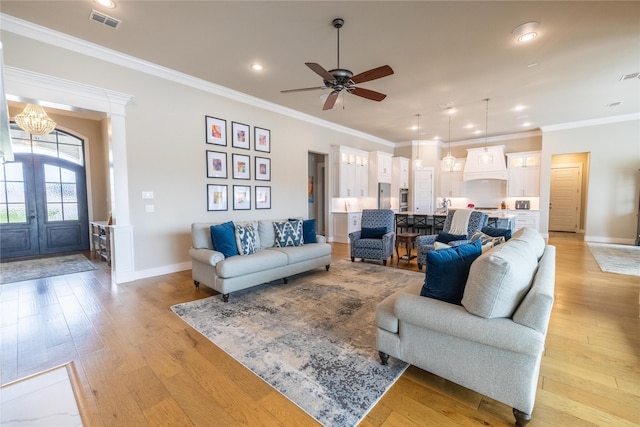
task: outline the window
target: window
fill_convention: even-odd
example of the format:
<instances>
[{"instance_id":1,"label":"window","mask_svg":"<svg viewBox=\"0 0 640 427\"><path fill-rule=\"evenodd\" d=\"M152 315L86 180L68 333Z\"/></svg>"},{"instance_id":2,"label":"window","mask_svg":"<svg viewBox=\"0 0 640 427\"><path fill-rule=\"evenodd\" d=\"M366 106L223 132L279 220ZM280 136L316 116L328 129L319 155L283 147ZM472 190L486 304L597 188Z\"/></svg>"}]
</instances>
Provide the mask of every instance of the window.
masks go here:
<instances>
[{"instance_id":1,"label":"window","mask_svg":"<svg viewBox=\"0 0 640 427\"><path fill-rule=\"evenodd\" d=\"M24 131L14 123L11 123L11 130L12 146L14 153L26 153L46 155L66 160L80 165L84 165L84 159L83 140L59 130L55 130L49 134L45 135L32 135Z\"/></svg>"},{"instance_id":2,"label":"window","mask_svg":"<svg viewBox=\"0 0 640 427\"><path fill-rule=\"evenodd\" d=\"M25 187L22 163L5 163L0 165L0 207L2 211L0 214L0 223L27 223L25 195Z\"/></svg>"},{"instance_id":3,"label":"window","mask_svg":"<svg viewBox=\"0 0 640 427\"><path fill-rule=\"evenodd\" d=\"M46 202L47 221L53 221L78 220L78 203L76 179L76 174L71 170L50 165L44 165L44 169L46 193L45 192Z\"/></svg>"}]
</instances>

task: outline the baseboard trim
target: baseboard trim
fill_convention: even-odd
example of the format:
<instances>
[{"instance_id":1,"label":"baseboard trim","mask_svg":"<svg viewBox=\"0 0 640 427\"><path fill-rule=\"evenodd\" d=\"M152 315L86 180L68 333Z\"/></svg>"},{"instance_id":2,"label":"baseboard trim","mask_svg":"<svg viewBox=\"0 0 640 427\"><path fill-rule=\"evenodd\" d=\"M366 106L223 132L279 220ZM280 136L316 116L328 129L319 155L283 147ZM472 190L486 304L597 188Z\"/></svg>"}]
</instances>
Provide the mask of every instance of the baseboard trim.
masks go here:
<instances>
[{"instance_id":1,"label":"baseboard trim","mask_svg":"<svg viewBox=\"0 0 640 427\"><path fill-rule=\"evenodd\" d=\"M635 240L631 238L621 238L602 236L595 236L585 235L583 240L587 242L602 243L618 244L631 245L635 245Z\"/></svg>"}]
</instances>

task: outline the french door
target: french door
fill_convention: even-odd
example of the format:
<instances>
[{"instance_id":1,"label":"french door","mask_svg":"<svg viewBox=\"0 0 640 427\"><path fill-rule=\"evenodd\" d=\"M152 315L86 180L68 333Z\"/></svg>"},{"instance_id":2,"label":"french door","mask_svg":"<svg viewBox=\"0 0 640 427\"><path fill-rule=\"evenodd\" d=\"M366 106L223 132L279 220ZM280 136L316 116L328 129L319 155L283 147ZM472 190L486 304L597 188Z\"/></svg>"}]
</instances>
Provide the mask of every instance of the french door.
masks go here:
<instances>
[{"instance_id":1,"label":"french door","mask_svg":"<svg viewBox=\"0 0 640 427\"><path fill-rule=\"evenodd\" d=\"M42 143L40 149L30 152L14 153L15 161L0 164L0 259L66 252L89 250L88 214L85 169L83 164L78 164L78 159L65 155L53 156L43 149L46 145ZM55 153L65 153L57 143ZM72 150L82 152L81 146Z\"/></svg>"}]
</instances>

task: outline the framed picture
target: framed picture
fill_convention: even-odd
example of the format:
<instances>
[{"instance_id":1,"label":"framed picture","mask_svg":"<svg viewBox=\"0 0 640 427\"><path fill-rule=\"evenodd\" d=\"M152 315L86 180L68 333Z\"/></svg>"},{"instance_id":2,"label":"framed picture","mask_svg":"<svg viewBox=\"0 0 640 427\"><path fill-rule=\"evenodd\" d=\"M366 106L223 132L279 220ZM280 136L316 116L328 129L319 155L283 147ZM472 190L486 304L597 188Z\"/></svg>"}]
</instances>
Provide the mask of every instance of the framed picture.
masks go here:
<instances>
[{"instance_id":1,"label":"framed picture","mask_svg":"<svg viewBox=\"0 0 640 427\"><path fill-rule=\"evenodd\" d=\"M206 134L206 143L211 144L225 146L227 145L226 132L226 120L213 117L209 116L205 116Z\"/></svg>"},{"instance_id":2,"label":"framed picture","mask_svg":"<svg viewBox=\"0 0 640 427\"><path fill-rule=\"evenodd\" d=\"M223 152L220 152L208 150L206 152L207 174L207 178L227 178L227 154Z\"/></svg>"},{"instance_id":3,"label":"framed picture","mask_svg":"<svg viewBox=\"0 0 640 427\"><path fill-rule=\"evenodd\" d=\"M228 210L228 204L227 185L221 185L207 184L207 211L224 211Z\"/></svg>"},{"instance_id":4,"label":"framed picture","mask_svg":"<svg viewBox=\"0 0 640 427\"><path fill-rule=\"evenodd\" d=\"M250 140L249 125L244 124L235 122L232 122L232 146L236 148L246 149L250 149Z\"/></svg>"},{"instance_id":5,"label":"framed picture","mask_svg":"<svg viewBox=\"0 0 640 427\"><path fill-rule=\"evenodd\" d=\"M270 152L270 130L257 127L254 127L254 147L255 151Z\"/></svg>"},{"instance_id":6,"label":"framed picture","mask_svg":"<svg viewBox=\"0 0 640 427\"><path fill-rule=\"evenodd\" d=\"M271 187L267 186L255 186L255 197L256 209L271 209Z\"/></svg>"},{"instance_id":7,"label":"framed picture","mask_svg":"<svg viewBox=\"0 0 640 427\"><path fill-rule=\"evenodd\" d=\"M255 156L255 180L269 181L271 180L270 159L261 157Z\"/></svg>"},{"instance_id":8,"label":"framed picture","mask_svg":"<svg viewBox=\"0 0 640 427\"><path fill-rule=\"evenodd\" d=\"M250 179L250 156L246 155L236 154L232 154L233 171L232 175L233 179Z\"/></svg>"},{"instance_id":9,"label":"framed picture","mask_svg":"<svg viewBox=\"0 0 640 427\"><path fill-rule=\"evenodd\" d=\"M233 210L251 210L251 195L250 186L239 186L233 185Z\"/></svg>"}]
</instances>

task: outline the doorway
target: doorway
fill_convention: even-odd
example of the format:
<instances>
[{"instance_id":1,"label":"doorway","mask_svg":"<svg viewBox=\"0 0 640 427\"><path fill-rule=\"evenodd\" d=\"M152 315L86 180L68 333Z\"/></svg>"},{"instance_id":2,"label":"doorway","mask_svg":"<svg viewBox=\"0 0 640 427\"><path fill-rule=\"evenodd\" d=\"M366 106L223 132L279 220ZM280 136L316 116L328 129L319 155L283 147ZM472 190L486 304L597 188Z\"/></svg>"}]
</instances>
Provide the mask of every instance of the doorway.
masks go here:
<instances>
[{"instance_id":1,"label":"doorway","mask_svg":"<svg viewBox=\"0 0 640 427\"><path fill-rule=\"evenodd\" d=\"M327 225L326 198L326 165L327 155L318 153L308 152L308 192L307 196L308 210L308 218L312 219L316 219L316 228L317 234L326 236Z\"/></svg>"},{"instance_id":2,"label":"doorway","mask_svg":"<svg viewBox=\"0 0 640 427\"><path fill-rule=\"evenodd\" d=\"M578 232L584 232L586 199L588 176L589 153L572 153L552 156L550 175L549 218L549 231Z\"/></svg>"},{"instance_id":3,"label":"doorway","mask_svg":"<svg viewBox=\"0 0 640 427\"><path fill-rule=\"evenodd\" d=\"M15 161L0 164L0 259L12 258L89 250L88 210L85 167L84 162L84 141L68 133L56 130L49 134L39 137L27 134L12 123L11 130Z\"/></svg>"}]
</instances>

